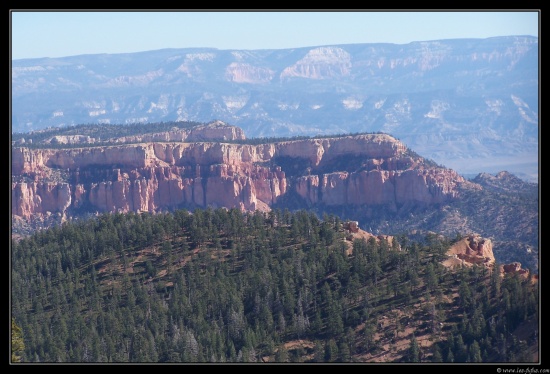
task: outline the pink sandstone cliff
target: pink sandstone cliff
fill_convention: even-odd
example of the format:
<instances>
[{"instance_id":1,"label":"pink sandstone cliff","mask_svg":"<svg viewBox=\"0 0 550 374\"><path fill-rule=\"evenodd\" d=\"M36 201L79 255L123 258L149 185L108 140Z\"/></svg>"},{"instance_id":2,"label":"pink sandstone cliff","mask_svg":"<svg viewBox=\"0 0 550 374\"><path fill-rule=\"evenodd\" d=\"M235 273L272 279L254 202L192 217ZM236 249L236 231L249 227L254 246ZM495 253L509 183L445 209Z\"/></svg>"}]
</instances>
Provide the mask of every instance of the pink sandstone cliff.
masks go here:
<instances>
[{"instance_id":1,"label":"pink sandstone cliff","mask_svg":"<svg viewBox=\"0 0 550 374\"><path fill-rule=\"evenodd\" d=\"M422 203L429 204L442 202L457 197L457 187L465 181L454 170L426 167L421 160L406 155L407 148L393 137L383 134L371 134L330 138L288 141L255 145L205 141L182 142L184 141L128 143L65 149L36 149L21 147L12 147L12 214L27 219L34 215L53 213L67 214L85 206L90 210L100 212L159 211L186 205L201 207L207 206L237 208L244 210L268 210L282 196L292 191L302 197L307 204L341 205ZM215 128L209 128L207 137L214 139L228 137L232 140L245 138L243 134L220 125L217 134ZM332 170L332 165L343 158L361 159L362 167L357 170ZM296 173L289 162L304 170L308 167L308 173Z\"/></svg>"}]
</instances>

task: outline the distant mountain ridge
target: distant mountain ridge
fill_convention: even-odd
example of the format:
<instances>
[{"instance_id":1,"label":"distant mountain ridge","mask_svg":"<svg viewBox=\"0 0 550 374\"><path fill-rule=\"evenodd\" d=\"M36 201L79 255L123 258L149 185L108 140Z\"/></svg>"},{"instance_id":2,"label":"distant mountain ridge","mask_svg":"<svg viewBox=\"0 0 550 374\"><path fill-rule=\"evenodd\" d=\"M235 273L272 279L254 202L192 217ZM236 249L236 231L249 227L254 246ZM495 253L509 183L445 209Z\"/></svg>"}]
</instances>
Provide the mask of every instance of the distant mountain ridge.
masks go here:
<instances>
[{"instance_id":1,"label":"distant mountain ridge","mask_svg":"<svg viewBox=\"0 0 550 374\"><path fill-rule=\"evenodd\" d=\"M402 45L390 44L360 44L323 46L276 50L220 50L204 48L174 49L124 54L85 55L48 59L12 60L12 132L24 132L55 126L89 123L119 124L186 120L204 122L219 119L242 128L250 137L307 135L381 131L392 134L423 156L463 173L495 172L507 170L524 179L534 181L538 176L539 117L538 37L512 36L481 39L463 39L417 42Z\"/></svg>"}]
</instances>

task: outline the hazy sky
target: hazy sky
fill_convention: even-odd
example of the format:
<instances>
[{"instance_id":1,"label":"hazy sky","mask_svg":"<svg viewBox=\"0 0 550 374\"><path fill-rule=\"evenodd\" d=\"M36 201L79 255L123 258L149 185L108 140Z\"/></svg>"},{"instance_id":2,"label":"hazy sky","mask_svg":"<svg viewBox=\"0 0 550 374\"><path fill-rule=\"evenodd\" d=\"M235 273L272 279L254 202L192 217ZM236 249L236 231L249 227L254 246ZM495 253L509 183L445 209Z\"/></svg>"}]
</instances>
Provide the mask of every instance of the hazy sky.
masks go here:
<instances>
[{"instance_id":1,"label":"hazy sky","mask_svg":"<svg viewBox=\"0 0 550 374\"><path fill-rule=\"evenodd\" d=\"M75 12L11 10L11 47L12 59L47 57L59 57L86 54L135 52L169 48L210 47L221 49L278 49L337 44L368 43L391 43L404 44L416 41L462 38L481 38L511 35L528 35L539 36L539 12L535 9L529 11L517 10L512 11L496 10L483 12L479 11L367 11L363 10L345 11L260 11L256 12L230 11L150 11L141 12L135 11L115 12L111 11Z\"/></svg>"}]
</instances>

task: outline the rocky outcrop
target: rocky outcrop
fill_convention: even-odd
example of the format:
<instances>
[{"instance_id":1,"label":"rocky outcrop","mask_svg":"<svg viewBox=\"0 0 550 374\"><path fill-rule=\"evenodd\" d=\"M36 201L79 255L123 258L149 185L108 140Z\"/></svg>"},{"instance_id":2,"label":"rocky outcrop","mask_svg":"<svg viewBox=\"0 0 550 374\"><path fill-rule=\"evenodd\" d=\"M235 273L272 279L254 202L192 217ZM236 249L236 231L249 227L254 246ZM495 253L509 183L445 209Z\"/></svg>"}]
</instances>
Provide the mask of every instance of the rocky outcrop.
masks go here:
<instances>
[{"instance_id":1,"label":"rocky outcrop","mask_svg":"<svg viewBox=\"0 0 550 374\"><path fill-rule=\"evenodd\" d=\"M482 264L488 267L494 266L495 258L493 252L493 244L490 239L484 238L477 234L472 234L456 242L447 252L448 259L443 262L444 265L451 267L458 265L471 266L475 264Z\"/></svg>"},{"instance_id":2,"label":"rocky outcrop","mask_svg":"<svg viewBox=\"0 0 550 374\"><path fill-rule=\"evenodd\" d=\"M521 263L515 262L501 265L495 269L495 257L493 251L493 244L490 239L484 238L477 234L471 234L456 242L447 251L447 258L442 263L445 267L454 268L464 266L470 267L477 265L485 266L493 271L498 271L501 276L512 275L516 274L525 279L529 277L530 273L528 269L523 269ZM532 281L537 282L539 277L534 273Z\"/></svg>"},{"instance_id":3,"label":"rocky outcrop","mask_svg":"<svg viewBox=\"0 0 550 374\"><path fill-rule=\"evenodd\" d=\"M522 269L522 267L521 263L517 262L513 262L513 263L501 265L499 271L500 269L500 272L503 276L509 274L516 274L524 278L528 278L529 276L529 270L527 269Z\"/></svg>"},{"instance_id":4,"label":"rocky outcrop","mask_svg":"<svg viewBox=\"0 0 550 374\"><path fill-rule=\"evenodd\" d=\"M401 142L386 134L367 134L362 135L288 141L252 145L221 142L154 142L61 149L34 149L27 147L13 147L12 152L12 214L25 218L50 212L78 214L80 209L102 212L157 211L171 209L182 206L238 208L242 210L268 210L284 195L291 191L309 205L322 205L433 204L457 197L458 186L465 181L456 172L447 169L427 167L421 158L407 156L407 149ZM240 132L229 126L224 130L222 124L201 129L203 134L213 137L225 132L234 139L241 139ZM357 163L359 170L343 161L352 159ZM333 170L339 167L350 170Z\"/></svg>"},{"instance_id":5,"label":"rocky outcrop","mask_svg":"<svg viewBox=\"0 0 550 374\"><path fill-rule=\"evenodd\" d=\"M397 241L394 236L388 235L375 235L369 232L362 230L359 226L359 222L355 221L346 221L343 225L344 231L346 235L345 239L347 246L347 252L350 256L353 252L353 240L363 240L367 242L372 239L376 242L386 241L388 245L388 249L394 248L401 251L401 245Z\"/></svg>"},{"instance_id":6,"label":"rocky outcrop","mask_svg":"<svg viewBox=\"0 0 550 374\"><path fill-rule=\"evenodd\" d=\"M64 135L66 136L54 136L45 140L44 143L47 144L74 144L93 143L97 141L95 138L88 136L80 135L76 135L70 136Z\"/></svg>"}]
</instances>

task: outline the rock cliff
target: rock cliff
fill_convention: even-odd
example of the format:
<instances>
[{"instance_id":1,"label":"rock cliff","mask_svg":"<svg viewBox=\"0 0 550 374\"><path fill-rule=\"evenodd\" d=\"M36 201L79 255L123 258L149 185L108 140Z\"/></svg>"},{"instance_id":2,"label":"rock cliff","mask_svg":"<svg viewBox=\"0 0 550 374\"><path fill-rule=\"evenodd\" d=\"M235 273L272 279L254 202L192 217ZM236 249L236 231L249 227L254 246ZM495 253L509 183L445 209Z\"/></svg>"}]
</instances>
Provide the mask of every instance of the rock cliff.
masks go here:
<instances>
[{"instance_id":1,"label":"rock cliff","mask_svg":"<svg viewBox=\"0 0 550 374\"><path fill-rule=\"evenodd\" d=\"M430 205L458 197L458 186L467 182L453 170L431 167L420 157L413 157L403 143L386 134L367 134L329 138L293 140L259 144L223 141L188 141L199 131L187 131L188 137L173 141L169 137L160 142L140 142L147 137L136 136L111 141L112 145L89 145L76 148L37 148L18 146L12 147L12 214L25 219L51 213L72 216L83 212L119 212L140 211L155 212L185 206L238 208L242 210L268 210L285 194L292 192L309 205L323 204L329 206L341 205L414 204ZM240 129L218 123L217 128L201 129L202 139L245 139ZM156 139L157 134L147 139Z\"/></svg>"}]
</instances>

